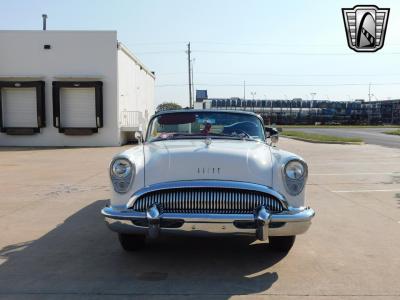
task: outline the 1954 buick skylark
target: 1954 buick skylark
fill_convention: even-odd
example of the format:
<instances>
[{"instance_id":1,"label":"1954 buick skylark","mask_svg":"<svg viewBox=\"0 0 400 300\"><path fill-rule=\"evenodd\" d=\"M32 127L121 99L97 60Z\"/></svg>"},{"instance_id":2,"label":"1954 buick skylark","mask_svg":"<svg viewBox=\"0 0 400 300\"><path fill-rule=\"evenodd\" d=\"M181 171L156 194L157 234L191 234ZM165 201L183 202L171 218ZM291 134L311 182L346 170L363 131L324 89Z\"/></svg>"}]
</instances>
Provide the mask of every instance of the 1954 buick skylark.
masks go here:
<instances>
[{"instance_id":1,"label":"1954 buick skylark","mask_svg":"<svg viewBox=\"0 0 400 300\"><path fill-rule=\"evenodd\" d=\"M146 237L155 238L161 234L218 234L251 235L260 240L268 241L273 250L288 252L293 245L296 235L306 232L314 215L314 211L305 205L305 188L308 172L307 165L303 159L296 155L277 148L267 140L277 139L275 135L270 136L271 130L265 131L262 118L250 112L207 110L182 110L156 113L150 120L145 141L137 147L132 148L114 157L110 166L110 174L112 189L110 204L102 210L108 227L119 234L119 239L123 248L129 251L138 249L144 246Z\"/></svg>"}]
</instances>

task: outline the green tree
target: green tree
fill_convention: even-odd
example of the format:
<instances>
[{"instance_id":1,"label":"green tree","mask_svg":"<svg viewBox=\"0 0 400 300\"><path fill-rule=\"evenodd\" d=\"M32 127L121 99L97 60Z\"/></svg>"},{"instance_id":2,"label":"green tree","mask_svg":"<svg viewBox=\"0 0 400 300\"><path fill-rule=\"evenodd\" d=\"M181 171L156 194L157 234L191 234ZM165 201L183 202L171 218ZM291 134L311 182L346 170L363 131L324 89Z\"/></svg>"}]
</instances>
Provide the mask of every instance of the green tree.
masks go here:
<instances>
[{"instance_id":1,"label":"green tree","mask_svg":"<svg viewBox=\"0 0 400 300\"><path fill-rule=\"evenodd\" d=\"M183 108L178 104L173 102L165 102L160 104L159 104L156 109L157 113L158 111L173 110L178 110Z\"/></svg>"}]
</instances>

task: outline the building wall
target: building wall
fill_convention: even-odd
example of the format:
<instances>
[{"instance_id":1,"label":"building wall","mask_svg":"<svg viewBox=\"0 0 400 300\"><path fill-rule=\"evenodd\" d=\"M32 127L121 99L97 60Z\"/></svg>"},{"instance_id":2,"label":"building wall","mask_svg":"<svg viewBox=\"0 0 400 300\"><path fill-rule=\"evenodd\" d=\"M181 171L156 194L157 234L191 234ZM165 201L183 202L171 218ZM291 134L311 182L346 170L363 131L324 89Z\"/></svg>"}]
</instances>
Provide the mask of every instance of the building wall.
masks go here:
<instances>
[{"instance_id":1,"label":"building wall","mask_svg":"<svg viewBox=\"0 0 400 300\"><path fill-rule=\"evenodd\" d=\"M113 31L0 31L0 80L7 80L15 77L30 80L44 80L46 84L45 88L46 118L46 128L41 128L41 132L30 136L13 136L0 133L0 146L108 146L119 145L120 141L118 121L117 60L117 33ZM99 129L98 133L85 136L67 136L58 132L58 129L53 127L52 86L52 81L73 80L98 80L103 82L103 112L104 127ZM50 50L42 49L45 44L52 45Z\"/></svg>"},{"instance_id":2,"label":"building wall","mask_svg":"<svg viewBox=\"0 0 400 300\"><path fill-rule=\"evenodd\" d=\"M154 90L155 76L131 53L123 45L119 44L118 55L118 75L119 118L119 125L120 127L124 126L134 128L140 127L144 133L149 119L155 110L154 101ZM121 141L124 142L124 133L121 133Z\"/></svg>"}]
</instances>

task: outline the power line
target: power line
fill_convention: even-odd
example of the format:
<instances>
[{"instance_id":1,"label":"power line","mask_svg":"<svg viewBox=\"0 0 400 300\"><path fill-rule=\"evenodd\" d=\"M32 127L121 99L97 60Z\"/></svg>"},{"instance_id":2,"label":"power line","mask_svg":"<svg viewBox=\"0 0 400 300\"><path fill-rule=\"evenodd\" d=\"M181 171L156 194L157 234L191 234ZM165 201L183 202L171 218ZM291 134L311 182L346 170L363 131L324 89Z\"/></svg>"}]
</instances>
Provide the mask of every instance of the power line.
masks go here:
<instances>
[{"instance_id":1,"label":"power line","mask_svg":"<svg viewBox=\"0 0 400 300\"><path fill-rule=\"evenodd\" d=\"M339 47L343 47L343 45L341 44L332 44L310 43L305 44L293 43L282 43L260 42L244 42L244 43L221 41L193 41L193 43L198 44L220 45L224 45L245 46L272 46L285 47L290 46L303 47L313 47L317 46L330 47L335 46Z\"/></svg>"},{"instance_id":2,"label":"power line","mask_svg":"<svg viewBox=\"0 0 400 300\"><path fill-rule=\"evenodd\" d=\"M304 44L298 43L282 43L260 42L240 42L218 41L210 41L201 40L197 41L191 41L192 44L218 45L246 46L267 46L286 47L290 46L303 47L342 47L345 46L341 43L308 43ZM186 41L141 41L137 42L131 43L131 45L169 45L186 44ZM390 46L400 46L400 44L395 43L391 43Z\"/></svg>"},{"instance_id":3,"label":"power line","mask_svg":"<svg viewBox=\"0 0 400 300\"><path fill-rule=\"evenodd\" d=\"M375 76L379 77L386 76L384 77L396 76L400 76L400 73L394 73L390 74L386 73L354 74L343 73L341 74L316 73L303 74L283 73L245 73L223 72L196 72L196 74L201 75L221 75L244 76L264 76L287 77L368 77ZM170 72L166 73L156 73L161 76L174 75L179 75L186 74L186 72Z\"/></svg>"},{"instance_id":4,"label":"power line","mask_svg":"<svg viewBox=\"0 0 400 300\"><path fill-rule=\"evenodd\" d=\"M141 41L137 42L131 43L131 45L170 45L175 44L173 45L180 44L184 44L187 42L185 41L166 41L162 42L158 41L154 42L155 41L143 42L145 41L139 42Z\"/></svg>"},{"instance_id":5,"label":"power line","mask_svg":"<svg viewBox=\"0 0 400 300\"><path fill-rule=\"evenodd\" d=\"M192 52L194 52L198 53L221 54L226 54L249 55L280 55L284 56L288 55L293 56L348 56L359 55L359 54L355 52L342 53L336 52L338 53L332 52L328 53L316 52L268 52L246 51L235 51L213 50L196 50ZM380 53L380 55L399 55L400 53L400 52L383 52L385 53Z\"/></svg>"},{"instance_id":6,"label":"power line","mask_svg":"<svg viewBox=\"0 0 400 300\"><path fill-rule=\"evenodd\" d=\"M186 52L182 50L161 50L159 51L153 51L141 52L137 52L136 55L140 55L157 54L175 54L180 53L178 54L183 54Z\"/></svg>"},{"instance_id":7,"label":"power line","mask_svg":"<svg viewBox=\"0 0 400 300\"><path fill-rule=\"evenodd\" d=\"M246 82L246 87L316 87L320 86L322 87L333 86L331 87L340 86L367 86L370 84L373 86L383 86L396 85L400 85L400 82L392 82L390 83L340 83L328 84L330 83L324 84L247 84ZM203 83L197 83L198 86L202 86L225 87L243 87L243 83L233 83L223 84ZM183 86L187 87L186 82L181 84L161 84L155 86L157 87L178 87Z\"/></svg>"},{"instance_id":8,"label":"power line","mask_svg":"<svg viewBox=\"0 0 400 300\"><path fill-rule=\"evenodd\" d=\"M290 56L349 56L360 55L355 52L348 52L344 53L336 52L325 52L327 53L319 52L268 52L246 51L236 51L214 50L192 50L193 53L212 54L220 54L243 55L258 55L263 56L261 55ZM185 52L181 50L161 50L159 51L153 51L137 52L136 55L145 55L166 54L182 54ZM378 55L400 55L400 52L383 52Z\"/></svg>"}]
</instances>

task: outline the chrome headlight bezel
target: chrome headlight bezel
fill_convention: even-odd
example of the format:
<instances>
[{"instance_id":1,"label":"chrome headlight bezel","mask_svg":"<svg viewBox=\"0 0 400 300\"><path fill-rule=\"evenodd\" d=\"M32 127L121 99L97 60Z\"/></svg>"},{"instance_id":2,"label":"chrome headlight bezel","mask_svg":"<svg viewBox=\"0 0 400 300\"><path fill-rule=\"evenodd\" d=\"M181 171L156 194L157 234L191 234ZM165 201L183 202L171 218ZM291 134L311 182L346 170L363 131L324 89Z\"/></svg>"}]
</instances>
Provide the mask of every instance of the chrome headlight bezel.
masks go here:
<instances>
[{"instance_id":1,"label":"chrome headlight bezel","mask_svg":"<svg viewBox=\"0 0 400 300\"><path fill-rule=\"evenodd\" d=\"M136 172L134 163L129 160L128 158L124 157L116 157L111 161L109 169L111 181L115 192L122 194L128 192L134 179L135 174ZM121 173L124 169L125 166L126 171Z\"/></svg>"},{"instance_id":2,"label":"chrome headlight bezel","mask_svg":"<svg viewBox=\"0 0 400 300\"><path fill-rule=\"evenodd\" d=\"M291 158L287 160L287 161L283 166L282 170L282 174L284 181L285 188L289 195L293 196L297 196L298 195L303 191L308 175L308 167L306 163L306 162L301 159L297 158ZM300 164L303 168L301 176L296 178L297 177L288 175L288 168L292 164Z\"/></svg>"},{"instance_id":3,"label":"chrome headlight bezel","mask_svg":"<svg viewBox=\"0 0 400 300\"><path fill-rule=\"evenodd\" d=\"M294 159L287 162L284 167L285 176L289 178L291 180L300 180L305 176L306 168L305 164L299 160Z\"/></svg>"}]
</instances>

